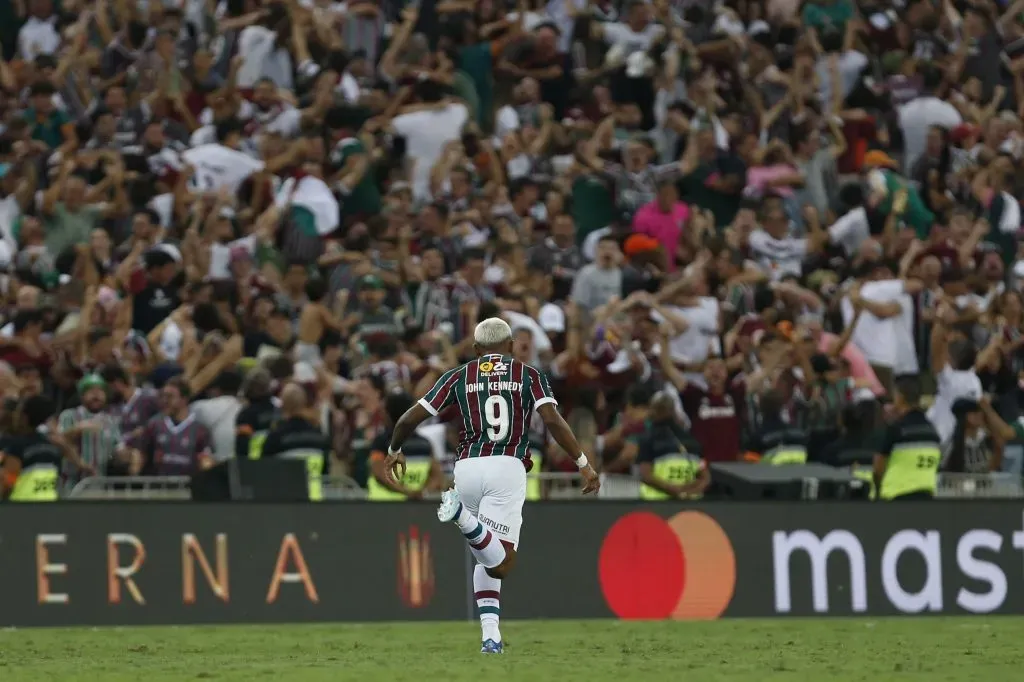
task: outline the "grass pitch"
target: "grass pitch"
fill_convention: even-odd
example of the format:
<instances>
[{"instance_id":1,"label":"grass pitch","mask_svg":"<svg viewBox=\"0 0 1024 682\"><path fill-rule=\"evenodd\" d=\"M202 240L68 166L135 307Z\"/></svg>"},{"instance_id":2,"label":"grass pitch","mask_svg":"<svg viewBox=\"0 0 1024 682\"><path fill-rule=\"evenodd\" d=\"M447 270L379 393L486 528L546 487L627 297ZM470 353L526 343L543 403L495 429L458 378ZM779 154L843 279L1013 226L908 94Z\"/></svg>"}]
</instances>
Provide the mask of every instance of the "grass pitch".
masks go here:
<instances>
[{"instance_id":1,"label":"grass pitch","mask_svg":"<svg viewBox=\"0 0 1024 682\"><path fill-rule=\"evenodd\" d=\"M0 679L4 682L154 682L202 680L260 682L345 682L349 681L426 682L528 681L533 682L675 682L763 682L767 681L888 682L902 681L955 682L1019 679L1024 661L1024 618L970 618L732 621L701 623L589 621L543 621L502 623L507 652L502 656L480 656L476 623L355 625L190 627L18 630L0 631Z\"/></svg>"}]
</instances>

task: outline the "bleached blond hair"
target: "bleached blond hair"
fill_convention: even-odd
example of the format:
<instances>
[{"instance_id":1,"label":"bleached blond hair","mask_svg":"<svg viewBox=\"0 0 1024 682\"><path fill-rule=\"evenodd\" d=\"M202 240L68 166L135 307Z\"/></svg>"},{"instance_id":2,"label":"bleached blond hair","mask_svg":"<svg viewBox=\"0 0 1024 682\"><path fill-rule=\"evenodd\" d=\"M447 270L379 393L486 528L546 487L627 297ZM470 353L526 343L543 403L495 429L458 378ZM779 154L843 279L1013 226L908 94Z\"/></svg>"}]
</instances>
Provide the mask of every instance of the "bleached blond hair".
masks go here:
<instances>
[{"instance_id":1,"label":"bleached blond hair","mask_svg":"<svg viewBox=\"0 0 1024 682\"><path fill-rule=\"evenodd\" d=\"M499 318L493 317L481 321L476 327L474 333L474 341L479 345L483 347L492 347L512 339L512 331L508 323Z\"/></svg>"}]
</instances>

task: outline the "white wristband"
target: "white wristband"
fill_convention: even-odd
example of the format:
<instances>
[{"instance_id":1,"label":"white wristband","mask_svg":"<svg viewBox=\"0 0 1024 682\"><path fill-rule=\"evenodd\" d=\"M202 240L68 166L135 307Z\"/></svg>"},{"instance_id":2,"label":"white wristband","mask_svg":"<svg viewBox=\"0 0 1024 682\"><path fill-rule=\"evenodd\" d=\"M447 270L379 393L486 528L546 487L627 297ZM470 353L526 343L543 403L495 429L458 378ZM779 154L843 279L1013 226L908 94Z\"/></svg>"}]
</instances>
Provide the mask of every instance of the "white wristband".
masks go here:
<instances>
[{"instance_id":1,"label":"white wristband","mask_svg":"<svg viewBox=\"0 0 1024 682\"><path fill-rule=\"evenodd\" d=\"M589 461L586 454L581 453L579 457L576 460L577 468L582 469L589 466Z\"/></svg>"},{"instance_id":2,"label":"white wristband","mask_svg":"<svg viewBox=\"0 0 1024 682\"><path fill-rule=\"evenodd\" d=\"M388 454L389 456L393 456L399 454L401 451L400 447L398 450L393 450L390 444L389 443L388 450Z\"/></svg>"}]
</instances>

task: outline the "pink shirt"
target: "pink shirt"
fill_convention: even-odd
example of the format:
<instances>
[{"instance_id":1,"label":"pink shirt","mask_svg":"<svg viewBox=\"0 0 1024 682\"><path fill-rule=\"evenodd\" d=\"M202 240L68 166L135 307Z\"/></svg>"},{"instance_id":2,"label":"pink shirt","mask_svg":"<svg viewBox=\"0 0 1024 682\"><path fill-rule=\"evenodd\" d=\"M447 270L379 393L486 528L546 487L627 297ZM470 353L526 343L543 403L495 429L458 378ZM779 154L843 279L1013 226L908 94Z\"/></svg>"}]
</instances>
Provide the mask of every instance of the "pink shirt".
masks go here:
<instances>
[{"instance_id":1,"label":"pink shirt","mask_svg":"<svg viewBox=\"0 0 1024 682\"><path fill-rule=\"evenodd\" d=\"M771 166L760 166L747 168L746 190L753 190L762 195L769 189L768 183L796 172L795 167L785 164L779 164ZM795 195L794 188L787 186L781 185L770 188L774 193L787 198Z\"/></svg>"},{"instance_id":2,"label":"pink shirt","mask_svg":"<svg viewBox=\"0 0 1024 682\"><path fill-rule=\"evenodd\" d=\"M885 396L885 390L862 352L853 343L848 343L841 353L843 359L849 363L851 377L856 381L866 383L872 392L877 396ZM823 331L818 342L818 352L827 353L839 342L839 336Z\"/></svg>"},{"instance_id":3,"label":"pink shirt","mask_svg":"<svg viewBox=\"0 0 1024 682\"><path fill-rule=\"evenodd\" d=\"M687 204L680 202L675 203L670 212L666 213L661 210L656 201L643 205L635 215L633 223L634 232L648 235L658 240L664 249L667 257L667 267L669 271L674 271L677 246L685 224L688 219L690 212Z\"/></svg>"}]
</instances>

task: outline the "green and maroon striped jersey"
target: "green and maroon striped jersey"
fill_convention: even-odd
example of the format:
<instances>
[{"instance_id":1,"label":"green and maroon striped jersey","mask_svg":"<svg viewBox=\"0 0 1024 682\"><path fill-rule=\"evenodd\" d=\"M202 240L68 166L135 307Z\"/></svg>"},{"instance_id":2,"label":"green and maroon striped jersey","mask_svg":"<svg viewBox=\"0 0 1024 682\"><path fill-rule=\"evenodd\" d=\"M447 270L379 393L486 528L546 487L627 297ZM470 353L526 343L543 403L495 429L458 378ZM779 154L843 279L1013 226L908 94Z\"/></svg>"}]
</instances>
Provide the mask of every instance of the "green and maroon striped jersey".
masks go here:
<instances>
[{"instance_id":1,"label":"green and maroon striped jersey","mask_svg":"<svg viewBox=\"0 0 1024 682\"><path fill-rule=\"evenodd\" d=\"M463 419L456 459L497 455L506 455L523 459L528 457L530 448L529 431L530 417L536 408L545 404L557 404L546 377L539 371L508 356L487 355L444 374L419 403L434 416L454 405Z\"/></svg>"}]
</instances>

